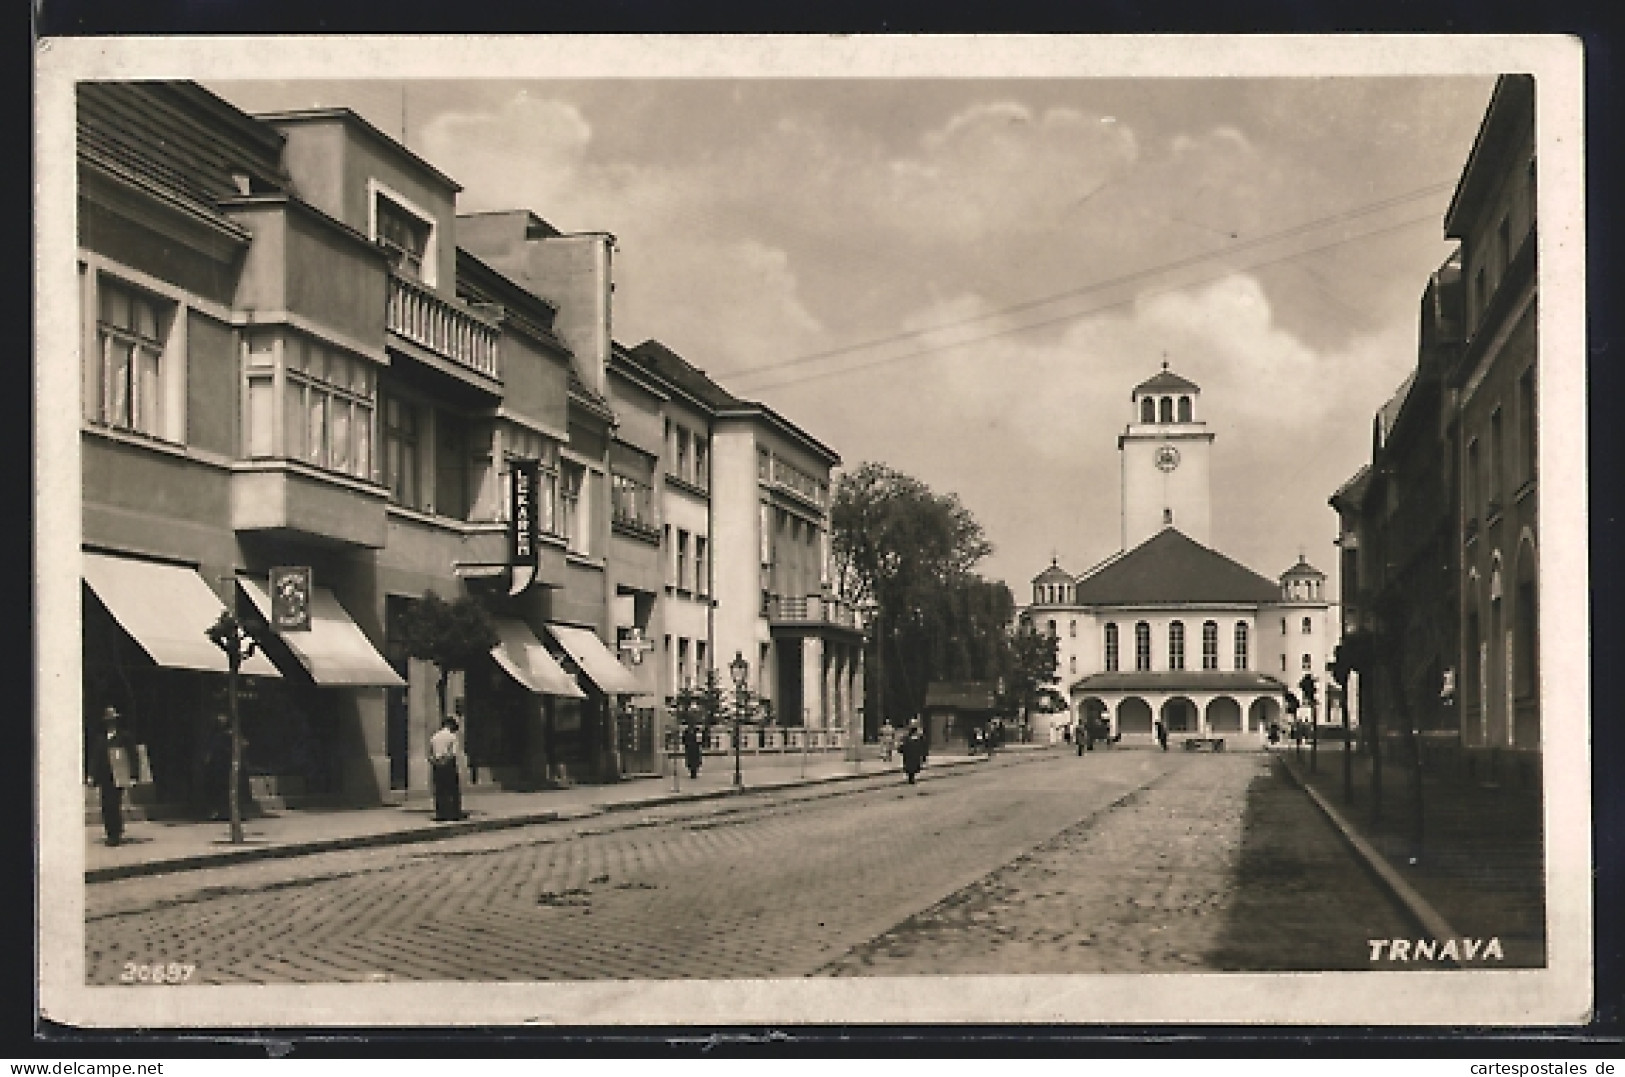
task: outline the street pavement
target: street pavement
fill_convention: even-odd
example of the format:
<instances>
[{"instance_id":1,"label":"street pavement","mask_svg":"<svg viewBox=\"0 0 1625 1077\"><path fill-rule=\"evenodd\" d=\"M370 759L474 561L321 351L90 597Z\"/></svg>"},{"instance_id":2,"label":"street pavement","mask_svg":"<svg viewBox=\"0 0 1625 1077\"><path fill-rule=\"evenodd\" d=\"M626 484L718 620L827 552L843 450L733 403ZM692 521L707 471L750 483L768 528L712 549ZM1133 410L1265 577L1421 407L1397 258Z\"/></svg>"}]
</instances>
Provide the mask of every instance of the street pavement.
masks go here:
<instances>
[{"instance_id":1,"label":"street pavement","mask_svg":"<svg viewBox=\"0 0 1625 1077\"><path fill-rule=\"evenodd\" d=\"M430 843L358 848L99 883L87 887L87 980L115 984L128 963L192 965L194 983L231 983L729 978L917 973L1146 971L1363 967L1369 938L1407 934L1400 915L1264 754L1201 755L1117 750L1084 756L1053 752L1013 753L979 765L931 768L915 787L895 777L760 790L751 796L656 804L615 813L450 837Z\"/></svg>"}]
</instances>

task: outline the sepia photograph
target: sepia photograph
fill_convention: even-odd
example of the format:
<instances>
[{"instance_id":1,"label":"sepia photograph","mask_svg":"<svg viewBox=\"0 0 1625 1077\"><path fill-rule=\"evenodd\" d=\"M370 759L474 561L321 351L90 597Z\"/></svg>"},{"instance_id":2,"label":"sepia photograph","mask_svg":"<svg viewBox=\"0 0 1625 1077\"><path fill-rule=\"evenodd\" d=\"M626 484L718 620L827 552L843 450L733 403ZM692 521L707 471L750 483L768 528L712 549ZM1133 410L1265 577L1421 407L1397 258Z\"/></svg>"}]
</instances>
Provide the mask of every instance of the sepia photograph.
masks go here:
<instances>
[{"instance_id":1,"label":"sepia photograph","mask_svg":"<svg viewBox=\"0 0 1625 1077\"><path fill-rule=\"evenodd\" d=\"M1565 38L993 38L557 38L45 39L36 52L36 591L41 1015L74 1026L884 1023L1581 1024L1593 1003L1588 693L1587 637L1581 48Z\"/></svg>"}]
</instances>

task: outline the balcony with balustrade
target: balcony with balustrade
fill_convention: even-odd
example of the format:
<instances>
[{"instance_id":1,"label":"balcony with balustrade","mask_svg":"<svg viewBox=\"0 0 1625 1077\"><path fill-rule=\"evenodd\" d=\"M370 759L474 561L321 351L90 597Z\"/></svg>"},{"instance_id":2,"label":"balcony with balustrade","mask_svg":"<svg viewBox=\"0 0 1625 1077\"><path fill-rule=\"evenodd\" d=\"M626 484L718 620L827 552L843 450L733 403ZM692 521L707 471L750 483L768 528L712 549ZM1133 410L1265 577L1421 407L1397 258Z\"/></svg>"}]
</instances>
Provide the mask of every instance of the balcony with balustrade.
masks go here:
<instances>
[{"instance_id":1,"label":"balcony with balustrade","mask_svg":"<svg viewBox=\"0 0 1625 1077\"><path fill-rule=\"evenodd\" d=\"M771 629L797 629L804 630L831 627L861 635L862 627L855 608L850 604L836 597L815 594L802 597L767 596L765 600L765 614Z\"/></svg>"},{"instance_id":2,"label":"balcony with balustrade","mask_svg":"<svg viewBox=\"0 0 1625 1077\"><path fill-rule=\"evenodd\" d=\"M430 288L401 274L390 274L385 325L392 336L391 342L415 359L475 387L500 395L502 388L499 342L501 332L498 317L443 297Z\"/></svg>"}]
</instances>

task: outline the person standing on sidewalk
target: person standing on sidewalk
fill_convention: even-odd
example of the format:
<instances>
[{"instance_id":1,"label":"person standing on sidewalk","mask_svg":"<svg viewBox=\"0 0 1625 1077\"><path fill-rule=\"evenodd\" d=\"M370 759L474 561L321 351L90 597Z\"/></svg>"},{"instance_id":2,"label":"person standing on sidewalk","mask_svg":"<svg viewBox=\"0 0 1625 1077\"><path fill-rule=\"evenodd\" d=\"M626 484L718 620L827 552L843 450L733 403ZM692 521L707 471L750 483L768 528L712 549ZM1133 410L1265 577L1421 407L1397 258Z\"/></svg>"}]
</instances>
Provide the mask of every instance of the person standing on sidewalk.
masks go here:
<instances>
[{"instance_id":1,"label":"person standing on sidewalk","mask_svg":"<svg viewBox=\"0 0 1625 1077\"><path fill-rule=\"evenodd\" d=\"M202 773L206 816L211 821L228 821L230 814L230 801L232 738L230 716L224 713L217 713L213 727L208 733L204 748Z\"/></svg>"},{"instance_id":2,"label":"person standing on sidewalk","mask_svg":"<svg viewBox=\"0 0 1625 1077\"><path fill-rule=\"evenodd\" d=\"M457 748L459 724L453 716L443 718L441 728L429 738L428 751L434 795L436 821L454 821L462 818Z\"/></svg>"},{"instance_id":3,"label":"person standing on sidewalk","mask_svg":"<svg viewBox=\"0 0 1625 1077\"><path fill-rule=\"evenodd\" d=\"M888 718L883 723L879 735L879 739L884 761L889 763L893 758L897 743L897 731Z\"/></svg>"},{"instance_id":4,"label":"person standing on sidewalk","mask_svg":"<svg viewBox=\"0 0 1625 1077\"><path fill-rule=\"evenodd\" d=\"M682 737L685 761L691 780L696 779L703 762L703 739L700 730L694 723L690 722L684 726Z\"/></svg>"},{"instance_id":5,"label":"person standing on sidewalk","mask_svg":"<svg viewBox=\"0 0 1625 1077\"><path fill-rule=\"evenodd\" d=\"M98 731L90 753L93 778L99 790L100 809L106 844L113 847L121 844L124 831L123 803L124 791L134 784L134 753L120 725L120 715L112 705L103 710L103 728Z\"/></svg>"},{"instance_id":6,"label":"person standing on sidewalk","mask_svg":"<svg viewBox=\"0 0 1625 1077\"><path fill-rule=\"evenodd\" d=\"M1162 750L1167 752L1168 748L1168 731L1164 722L1160 718L1155 721L1155 732L1156 738Z\"/></svg>"},{"instance_id":7,"label":"person standing on sidewalk","mask_svg":"<svg viewBox=\"0 0 1625 1077\"><path fill-rule=\"evenodd\" d=\"M915 784L918 772L922 768L926 753L926 741L917 719L912 719L901 741L900 748L903 769L910 784Z\"/></svg>"}]
</instances>

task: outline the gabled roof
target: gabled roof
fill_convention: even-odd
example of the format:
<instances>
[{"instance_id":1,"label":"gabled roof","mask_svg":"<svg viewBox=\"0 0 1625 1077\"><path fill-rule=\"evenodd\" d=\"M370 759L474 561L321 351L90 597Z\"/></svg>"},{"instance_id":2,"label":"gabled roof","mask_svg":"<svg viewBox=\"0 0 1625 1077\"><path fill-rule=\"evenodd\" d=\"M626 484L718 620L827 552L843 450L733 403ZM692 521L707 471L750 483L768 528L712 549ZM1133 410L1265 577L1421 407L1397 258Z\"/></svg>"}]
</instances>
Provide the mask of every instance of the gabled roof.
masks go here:
<instances>
[{"instance_id":1,"label":"gabled roof","mask_svg":"<svg viewBox=\"0 0 1625 1077\"><path fill-rule=\"evenodd\" d=\"M1176 529L1169 526L1077 584L1075 595L1078 605L1183 605L1207 603L1259 603L1279 601L1279 585L1235 561L1192 540Z\"/></svg>"},{"instance_id":2,"label":"gabled roof","mask_svg":"<svg viewBox=\"0 0 1625 1077\"><path fill-rule=\"evenodd\" d=\"M1137 395L1149 392L1174 391L1199 391L1199 386L1185 378L1170 371L1165 365L1163 370L1134 388L1133 394Z\"/></svg>"},{"instance_id":3,"label":"gabled roof","mask_svg":"<svg viewBox=\"0 0 1625 1077\"><path fill-rule=\"evenodd\" d=\"M924 708L936 708L970 710L993 710L996 704L996 687L994 682L973 681L969 682L931 682L928 686L924 703Z\"/></svg>"}]
</instances>

